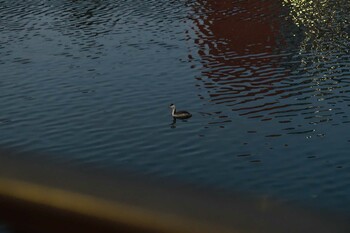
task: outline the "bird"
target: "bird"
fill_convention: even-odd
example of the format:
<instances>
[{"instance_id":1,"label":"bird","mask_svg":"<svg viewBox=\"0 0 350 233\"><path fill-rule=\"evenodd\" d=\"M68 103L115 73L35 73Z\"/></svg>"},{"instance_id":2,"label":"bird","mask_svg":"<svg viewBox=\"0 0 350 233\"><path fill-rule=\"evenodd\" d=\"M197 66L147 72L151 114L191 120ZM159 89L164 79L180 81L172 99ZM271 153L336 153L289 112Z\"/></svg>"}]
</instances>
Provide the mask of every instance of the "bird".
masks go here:
<instances>
[{"instance_id":1,"label":"bird","mask_svg":"<svg viewBox=\"0 0 350 233\"><path fill-rule=\"evenodd\" d=\"M172 109L172 113L171 114L173 118L184 119L186 119L192 117L192 114L186 111L176 111L176 106L174 104L170 104L170 106L168 106Z\"/></svg>"}]
</instances>

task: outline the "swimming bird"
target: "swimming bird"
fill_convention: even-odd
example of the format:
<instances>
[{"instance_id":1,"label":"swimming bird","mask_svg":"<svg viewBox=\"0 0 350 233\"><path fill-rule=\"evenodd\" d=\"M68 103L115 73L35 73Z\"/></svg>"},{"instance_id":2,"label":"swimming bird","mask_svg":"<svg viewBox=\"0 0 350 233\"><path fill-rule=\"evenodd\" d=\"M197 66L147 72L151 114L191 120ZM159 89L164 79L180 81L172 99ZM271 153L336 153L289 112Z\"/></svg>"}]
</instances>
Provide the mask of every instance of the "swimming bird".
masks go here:
<instances>
[{"instance_id":1,"label":"swimming bird","mask_svg":"<svg viewBox=\"0 0 350 233\"><path fill-rule=\"evenodd\" d=\"M176 106L174 104L170 104L170 106L169 106L172 110L172 116L175 118L182 119L186 119L191 117L193 115L186 111L176 111Z\"/></svg>"}]
</instances>

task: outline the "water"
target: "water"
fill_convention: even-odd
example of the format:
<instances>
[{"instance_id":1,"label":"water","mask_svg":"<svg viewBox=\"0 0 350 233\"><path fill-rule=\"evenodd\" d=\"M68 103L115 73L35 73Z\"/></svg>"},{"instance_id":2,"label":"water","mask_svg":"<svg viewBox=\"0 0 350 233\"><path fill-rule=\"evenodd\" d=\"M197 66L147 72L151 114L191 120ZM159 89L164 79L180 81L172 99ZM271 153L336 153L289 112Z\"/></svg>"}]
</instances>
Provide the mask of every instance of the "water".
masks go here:
<instances>
[{"instance_id":1,"label":"water","mask_svg":"<svg viewBox=\"0 0 350 233\"><path fill-rule=\"evenodd\" d=\"M350 50L350 3L346 0L304 2L300 1L153 1L60 1L15 1L1 0L0 5L0 110L0 144L4 147L27 151L39 151L48 154L51 160L112 170L123 169L192 184L271 196L350 214L350 136L349 132ZM175 103L178 108L190 111L194 115L190 120L173 122L168 107L170 103Z\"/></svg>"},{"instance_id":2,"label":"water","mask_svg":"<svg viewBox=\"0 0 350 233\"><path fill-rule=\"evenodd\" d=\"M0 226L0 232L3 233L8 233L9 231L5 226L1 225Z\"/></svg>"}]
</instances>

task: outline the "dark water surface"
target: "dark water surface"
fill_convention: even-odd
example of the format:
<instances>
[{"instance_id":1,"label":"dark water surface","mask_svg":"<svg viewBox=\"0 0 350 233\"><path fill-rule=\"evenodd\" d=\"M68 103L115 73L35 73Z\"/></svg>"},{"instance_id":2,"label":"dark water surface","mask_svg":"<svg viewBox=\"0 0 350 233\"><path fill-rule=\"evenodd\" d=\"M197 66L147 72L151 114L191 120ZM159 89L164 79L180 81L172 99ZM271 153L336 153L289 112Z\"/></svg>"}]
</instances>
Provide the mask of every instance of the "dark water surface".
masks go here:
<instances>
[{"instance_id":1,"label":"dark water surface","mask_svg":"<svg viewBox=\"0 0 350 233\"><path fill-rule=\"evenodd\" d=\"M128 169L142 173L193 184L237 191L257 193L350 213L350 30L350 4L349 0L283 1L230 1L222 0L150 1L47 0L18 1L0 0L0 145L25 151L41 151L53 156L49 159L75 164L83 164L104 169ZM178 121L173 124L168 106L171 102L194 115L187 121Z\"/></svg>"}]
</instances>

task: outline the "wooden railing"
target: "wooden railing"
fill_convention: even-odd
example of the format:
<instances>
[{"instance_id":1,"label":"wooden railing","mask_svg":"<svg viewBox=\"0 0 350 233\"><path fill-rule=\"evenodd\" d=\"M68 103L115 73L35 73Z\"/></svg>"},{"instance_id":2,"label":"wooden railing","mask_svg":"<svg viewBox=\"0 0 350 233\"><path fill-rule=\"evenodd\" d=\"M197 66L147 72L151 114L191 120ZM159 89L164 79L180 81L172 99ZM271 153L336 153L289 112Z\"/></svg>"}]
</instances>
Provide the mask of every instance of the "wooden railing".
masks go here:
<instances>
[{"instance_id":1,"label":"wooden railing","mask_svg":"<svg viewBox=\"0 0 350 233\"><path fill-rule=\"evenodd\" d=\"M296 232L300 233L327 232L333 233L342 232L350 232L350 225L347 216L337 216L288 205L264 198L245 197L235 194L196 189L189 187L165 184L165 181L142 178L133 175L122 173L102 173L91 169L59 164L53 164L43 161L41 157L14 154L8 152L0 152L0 220L15 232L34 233L98 232L99 233L120 232L209 233L229 232L234 233L277 233Z\"/></svg>"}]
</instances>

